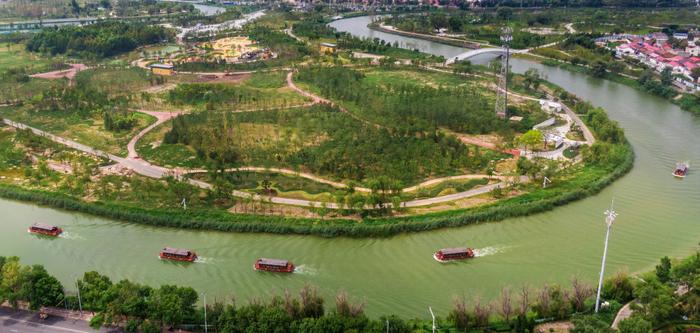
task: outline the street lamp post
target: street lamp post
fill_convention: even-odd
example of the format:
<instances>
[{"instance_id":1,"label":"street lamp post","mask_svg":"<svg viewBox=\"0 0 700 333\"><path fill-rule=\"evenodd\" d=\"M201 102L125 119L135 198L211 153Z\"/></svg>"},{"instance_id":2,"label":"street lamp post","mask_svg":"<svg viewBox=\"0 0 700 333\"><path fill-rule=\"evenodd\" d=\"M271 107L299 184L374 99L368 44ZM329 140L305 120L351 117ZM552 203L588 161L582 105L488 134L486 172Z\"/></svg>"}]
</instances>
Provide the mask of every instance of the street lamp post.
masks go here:
<instances>
[{"instance_id":1,"label":"street lamp post","mask_svg":"<svg viewBox=\"0 0 700 333\"><path fill-rule=\"evenodd\" d=\"M431 315L432 319L432 333L436 333L436 329L437 327L435 321L435 316L433 312L431 307L429 305L429 311Z\"/></svg>"},{"instance_id":2,"label":"street lamp post","mask_svg":"<svg viewBox=\"0 0 700 333\"><path fill-rule=\"evenodd\" d=\"M606 217L605 221L607 226L605 241L604 250L602 260L600 275L595 306L595 313L599 313L600 301L600 297L602 286L604 274L605 265L607 253L609 236L612 225L614 221L618 214L614 211L612 203L611 208L604 213Z\"/></svg>"}]
</instances>

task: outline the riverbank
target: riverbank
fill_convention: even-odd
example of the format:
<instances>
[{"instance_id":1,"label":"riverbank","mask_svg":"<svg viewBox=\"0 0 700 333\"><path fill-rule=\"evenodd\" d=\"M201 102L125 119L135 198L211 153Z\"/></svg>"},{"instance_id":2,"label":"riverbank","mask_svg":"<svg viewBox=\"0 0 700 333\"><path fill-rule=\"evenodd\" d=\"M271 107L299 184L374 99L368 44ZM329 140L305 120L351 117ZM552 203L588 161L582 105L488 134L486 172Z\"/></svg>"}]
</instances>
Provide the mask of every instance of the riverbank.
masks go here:
<instances>
[{"instance_id":1,"label":"riverbank","mask_svg":"<svg viewBox=\"0 0 700 333\"><path fill-rule=\"evenodd\" d=\"M656 96L663 98L672 103L679 106L684 110L692 113L696 115L700 115L700 104L695 101L691 100L692 95L687 93L679 93L682 98L677 98L678 95L670 96L664 96L653 93L643 88L637 81L630 77L622 75L618 73L608 72L606 76L601 78L623 84L646 93L650 93ZM585 74L590 74L590 68L580 65L576 65L556 59L550 58L535 54L529 53L521 53L517 54L513 54L513 57L518 57L539 63L548 66L557 67ZM395 35L419 39L451 46L470 48L465 46L460 45L453 40L419 33L413 33L382 27L377 23L373 23L367 26L369 29Z\"/></svg>"},{"instance_id":2,"label":"riverbank","mask_svg":"<svg viewBox=\"0 0 700 333\"><path fill-rule=\"evenodd\" d=\"M559 185L544 189L536 188L536 185L530 185L531 192L483 206L412 216L380 218L365 218L361 220L342 219L301 218L278 216L232 214L222 210L206 209L192 209L188 210L147 208L113 202L86 202L77 198L57 192L27 189L7 184L0 184L0 197L9 199L33 202L45 206L148 225L181 228L236 232L259 232L283 234L309 234L327 237L345 236L352 237L387 237L401 233L431 230L448 227L457 227L481 222L494 221L546 211L573 201L581 199L597 193L632 169L634 157L631 147L627 143L625 160L611 171L591 167L584 167Z\"/></svg>"},{"instance_id":3,"label":"riverbank","mask_svg":"<svg viewBox=\"0 0 700 333\"><path fill-rule=\"evenodd\" d=\"M692 98L691 94L680 92L678 94L671 96L665 96L653 93L646 89L636 80L631 77L622 75L618 73L609 72L602 78L628 86L635 89L664 99L674 104L679 106L682 110L690 112L696 115L700 115L700 104L687 99ZM529 57L526 55L517 55L532 61L540 63L546 66L557 67L572 71L586 74L590 74L590 69L580 65L576 65L556 59L549 58Z\"/></svg>"},{"instance_id":4,"label":"riverbank","mask_svg":"<svg viewBox=\"0 0 700 333\"><path fill-rule=\"evenodd\" d=\"M453 46L471 49L478 49L482 44L478 43L443 37L410 32L403 31L396 29L392 29L375 22L368 25L368 28L378 31L408 37L421 39L435 42Z\"/></svg>"}]
</instances>

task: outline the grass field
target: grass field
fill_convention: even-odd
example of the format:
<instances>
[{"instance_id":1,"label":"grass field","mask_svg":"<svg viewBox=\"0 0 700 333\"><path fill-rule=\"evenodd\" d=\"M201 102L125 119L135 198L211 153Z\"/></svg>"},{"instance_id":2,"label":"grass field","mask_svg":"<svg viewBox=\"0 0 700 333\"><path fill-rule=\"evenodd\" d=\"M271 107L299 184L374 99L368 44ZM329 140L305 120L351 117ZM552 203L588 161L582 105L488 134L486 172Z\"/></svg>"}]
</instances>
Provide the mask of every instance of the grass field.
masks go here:
<instances>
[{"instance_id":1,"label":"grass field","mask_svg":"<svg viewBox=\"0 0 700 333\"><path fill-rule=\"evenodd\" d=\"M100 68L82 71L78 74L76 80L81 84L92 87L111 96L120 95L131 95L139 92L151 86L149 79L150 75L147 71L139 68Z\"/></svg>"},{"instance_id":2,"label":"grass field","mask_svg":"<svg viewBox=\"0 0 700 333\"><path fill-rule=\"evenodd\" d=\"M131 130L127 131L113 132L105 130L103 119L97 115L87 118L80 117L76 114L71 114L67 115L59 112L35 112L20 108L5 108L0 110L0 115L15 121L21 122L40 129L116 155L126 156L127 152L126 146L129 140L142 129L155 121L155 117L139 113L134 113L138 124Z\"/></svg>"},{"instance_id":3,"label":"grass field","mask_svg":"<svg viewBox=\"0 0 700 333\"><path fill-rule=\"evenodd\" d=\"M402 70L390 70L375 69L365 72L366 77L364 81L371 84L382 86L404 84L426 85L435 88L442 87L454 87L458 86L465 87L472 87L477 83L477 79L470 77L464 77L443 73L428 71Z\"/></svg>"},{"instance_id":4,"label":"grass field","mask_svg":"<svg viewBox=\"0 0 700 333\"><path fill-rule=\"evenodd\" d=\"M59 64L63 64L63 58L58 56L50 58L31 53L25 50L24 44L20 44L0 43L0 73L10 69L23 68L27 68L27 74L32 74L57 69L64 68Z\"/></svg>"}]
</instances>

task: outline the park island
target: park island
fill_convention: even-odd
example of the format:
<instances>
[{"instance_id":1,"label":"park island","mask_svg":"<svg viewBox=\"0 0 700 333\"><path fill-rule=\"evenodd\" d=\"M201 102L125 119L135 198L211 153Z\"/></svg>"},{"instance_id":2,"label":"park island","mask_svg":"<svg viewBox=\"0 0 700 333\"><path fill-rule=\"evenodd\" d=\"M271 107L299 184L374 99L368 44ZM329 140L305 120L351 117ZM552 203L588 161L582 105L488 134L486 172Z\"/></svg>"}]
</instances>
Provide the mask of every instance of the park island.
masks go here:
<instances>
[{"instance_id":1,"label":"park island","mask_svg":"<svg viewBox=\"0 0 700 333\"><path fill-rule=\"evenodd\" d=\"M21 282L11 286L11 306L41 310L54 317L55 303L62 301L65 309L94 311L93 324L143 330L168 326L227 332L273 330L268 319L276 315L285 331L431 331L427 305L443 331L531 331L537 323L555 321L543 330L594 326L593 333L613 324L619 309L638 313L623 326L658 327L689 314L693 294L687 294L697 256L682 262L664 259L654 273L646 274L663 254L687 256L697 231L678 221L696 208L690 203L668 221L657 214L696 196L684 187L694 185L691 154L666 138L687 135L694 123L689 113L659 112L672 103L693 111L692 70L670 76L675 86L658 100L639 97L670 80L662 70L636 68L629 50L657 43L651 30L681 38L680 29L624 26L631 34L584 23L591 18L613 23L616 18L584 7L567 16L565 9L425 5L285 4L196 4L210 8L206 15L192 4L175 2L86 4L78 0L61 15L59 7L37 21L23 5L4 7L0 51L0 195L9 219L3 253L20 255L27 264L44 263L58 281L39 268L20 265L17 258L2 259L2 277L18 270L66 291L37 300ZM624 229L634 223L635 232L613 237L601 315L591 315L604 231L601 223L613 197ZM123 297L144 298L138 306L161 311L122 312ZM21 239L38 251L67 258L45 261L9 238ZM227 300L227 287L254 301L240 307ZM654 255L646 245L675 227L683 235L662 239ZM76 306L73 292L89 292L95 298ZM16 205L54 213L13 214ZM671 8L647 17L660 26ZM656 312L656 305L665 305L679 304L672 314ZM182 307L168 310L163 301L178 298ZM620 9L623 21L644 10ZM89 231L92 220L110 230ZM68 262L77 253L87 264ZM683 66L692 67L693 56L687 55ZM129 266L151 267L138 274ZM111 250L120 257L103 261ZM208 298L217 306L198 306ZM689 13L678 19L693 21Z\"/></svg>"},{"instance_id":2,"label":"park island","mask_svg":"<svg viewBox=\"0 0 700 333\"><path fill-rule=\"evenodd\" d=\"M498 219L543 211L595 193L631 168L633 156L621 129L599 109L547 81L537 70L515 75L508 68L509 53L483 66L403 49L379 40L363 39L329 28L321 15L259 10L229 21L178 29L140 22L102 21L87 26L47 28L31 35L16 33L17 42L8 41L3 51L6 58L2 109L4 154L2 188L5 197L34 200L114 218L159 225L220 230L362 236L380 236ZM111 43L92 45L102 37Z\"/></svg>"}]
</instances>

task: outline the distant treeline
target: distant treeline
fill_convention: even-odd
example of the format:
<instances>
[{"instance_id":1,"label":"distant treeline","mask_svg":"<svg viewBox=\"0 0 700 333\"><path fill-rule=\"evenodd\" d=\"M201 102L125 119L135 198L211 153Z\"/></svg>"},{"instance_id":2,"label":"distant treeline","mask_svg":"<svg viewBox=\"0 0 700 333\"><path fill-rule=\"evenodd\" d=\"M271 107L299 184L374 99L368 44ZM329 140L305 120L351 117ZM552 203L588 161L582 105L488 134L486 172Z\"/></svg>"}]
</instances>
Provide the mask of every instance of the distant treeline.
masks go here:
<instances>
[{"instance_id":1,"label":"distant treeline","mask_svg":"<svg viewBox=\"0 0 700 333\"><path fill-rule=\"evenodd\" d=\"M52 55L63 54L91 57L107 57L131 51L142 45L152 44L164 41L171 37L172 33L164 27L139 23L109 22L102 22L82 27L74 26L68 26L57 28L47 28L38 33L28 40L26 46L28 51L47 53Z\"/></svg>"}]
</instances>

